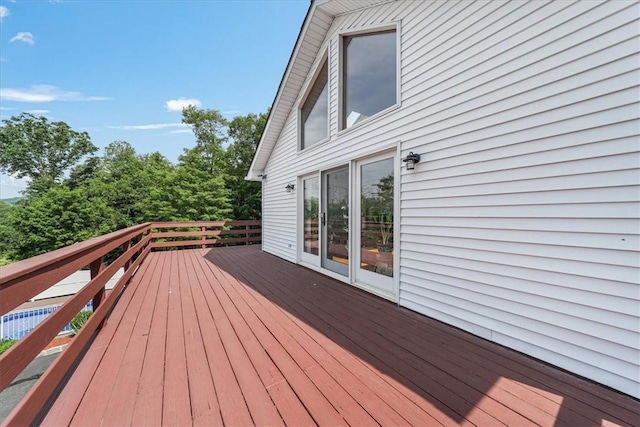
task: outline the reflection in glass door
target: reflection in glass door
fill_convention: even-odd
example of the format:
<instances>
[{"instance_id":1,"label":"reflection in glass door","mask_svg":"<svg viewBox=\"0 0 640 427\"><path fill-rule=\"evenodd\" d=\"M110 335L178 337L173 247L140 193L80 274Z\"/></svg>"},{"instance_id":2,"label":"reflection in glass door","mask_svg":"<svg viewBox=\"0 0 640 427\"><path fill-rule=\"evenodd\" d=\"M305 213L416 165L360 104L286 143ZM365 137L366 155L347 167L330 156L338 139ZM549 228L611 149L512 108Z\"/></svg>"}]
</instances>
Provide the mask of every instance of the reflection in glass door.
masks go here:
<instances>
[{"instance_id":1,"label":"reflection in glass door","mask_svg":"<svg viewBox=\"0 0 640 427\"><path fill-rule=\"evenodd\" d=\"M359 250L357 257L358 267L356 273L356 280L387 294L393 294L394 256L394 189L395 185L394 168L394 157L374 159L360 162L358 166L357 188L359 192L358 221L359 234L358 238Z\"/></svg>"},{"instance_id":2,"label":"reflection in glass door","mask_svg":"<svg viewBox=\"0 0 640 427\"><path fill-rule=\"evenodd\" d=\"M322 192L323 196L322 217L323 242L322 247L322 267L348 277L349 256L349 166L327 172L322 173Z\"/></svg>"}]
</instances>

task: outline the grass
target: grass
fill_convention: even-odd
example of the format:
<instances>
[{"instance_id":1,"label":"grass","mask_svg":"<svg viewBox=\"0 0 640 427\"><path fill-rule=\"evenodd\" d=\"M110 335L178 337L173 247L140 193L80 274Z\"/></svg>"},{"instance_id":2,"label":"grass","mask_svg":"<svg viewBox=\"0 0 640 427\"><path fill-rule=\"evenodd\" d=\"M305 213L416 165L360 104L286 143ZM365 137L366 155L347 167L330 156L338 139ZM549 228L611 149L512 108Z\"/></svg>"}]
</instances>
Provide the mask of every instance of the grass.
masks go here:
<instances>
[{"instance_id":1,"label":"grass","mask_svg":"<svg viewBox=\"0 0 640 427\"><path fill-rule=\"evenodd\" d=\"M0 339L0 354L2 354L6 351L17 342L17 340L8 338L4 338Z\"/></svg>"},{"instance_id":2,"label":"grass","mask_svg":"<svg viewBox=\"0 0 640 427\"><path fill-rule=\"evenodd\" d=\"M70 324L73 335L76 335L82 326L86 323L90 316L91 316L92 312L87 310L83 310L76 314L72 320Z\"/></svg>"}]
</instances>

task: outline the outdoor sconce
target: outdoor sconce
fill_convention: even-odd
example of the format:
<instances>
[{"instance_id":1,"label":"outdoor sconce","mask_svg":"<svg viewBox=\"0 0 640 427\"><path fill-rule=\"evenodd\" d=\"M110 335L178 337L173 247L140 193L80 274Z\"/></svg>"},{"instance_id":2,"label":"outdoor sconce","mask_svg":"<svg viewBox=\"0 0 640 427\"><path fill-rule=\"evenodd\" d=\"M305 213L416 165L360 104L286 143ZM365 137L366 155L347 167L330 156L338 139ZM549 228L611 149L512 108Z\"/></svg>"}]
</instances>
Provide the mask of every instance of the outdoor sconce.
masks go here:
<instances>
[{"instance_id":1,"label":"outdoor sconce","mask_svg":"<svg viewBox=\"0 0 640 427\"><path fill-rule=\"evenodd\" d=\"M406 166L407 170L414 170L415 168L415 164L420 162L420 155L412 152L410 152L408 156L401 161L406 162Z\"/></svg>"},{"instance_id":2,"label":"outdoor sconce","mask_svg":"<svg viewBox=\"0 0 640 427\"><path fill-rule=\"evenodd\" d=\"M285 188L287 193L291 193L295 188L294 184L289 183Z\"/></svg>"}]
</instances>

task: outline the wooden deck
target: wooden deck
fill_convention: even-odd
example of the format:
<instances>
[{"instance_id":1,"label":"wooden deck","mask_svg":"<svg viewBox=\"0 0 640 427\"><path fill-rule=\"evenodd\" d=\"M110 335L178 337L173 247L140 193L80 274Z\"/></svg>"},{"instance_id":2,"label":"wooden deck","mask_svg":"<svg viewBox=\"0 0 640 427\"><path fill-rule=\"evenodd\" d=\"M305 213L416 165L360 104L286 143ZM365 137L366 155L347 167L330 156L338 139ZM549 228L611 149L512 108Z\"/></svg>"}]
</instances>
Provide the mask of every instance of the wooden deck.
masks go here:
<instances>
[{"instance_id":1,"label":"wooden deck","mask_svg":"<svg viewBox=\"0 0 640 427\"><path fill-rule=\"evenodd\" d=\"M124 292L115 309L43 419L45 425L283 425L467 425L486 426L571 425L639 425L640 405L637 401L412 312L311 271L260 252L257 246L150 253Z\"/></svg>"}]
</instances>

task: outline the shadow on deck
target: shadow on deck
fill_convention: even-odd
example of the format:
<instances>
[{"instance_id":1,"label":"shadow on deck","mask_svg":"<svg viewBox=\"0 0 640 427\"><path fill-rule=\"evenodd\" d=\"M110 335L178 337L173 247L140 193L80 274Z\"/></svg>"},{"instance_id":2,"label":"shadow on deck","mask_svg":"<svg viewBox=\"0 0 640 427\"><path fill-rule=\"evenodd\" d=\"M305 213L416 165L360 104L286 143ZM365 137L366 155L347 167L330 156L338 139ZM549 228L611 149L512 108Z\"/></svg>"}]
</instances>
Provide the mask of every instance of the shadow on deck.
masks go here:
<instances>
[{"instance_id":1,"label":"shadow on deck","mask_svg":"<svg viewBox=\"0 0 640 427\"><path fill-rule=\"evenodd\" d=\"M483 426L638 424L640 405L636 400L410 311L312 271L261 252L257 246L152 252L141 266L69 380L42 418L45 425L218 425L450 425L468 424Z\"/></svg>"}]
</instances>

